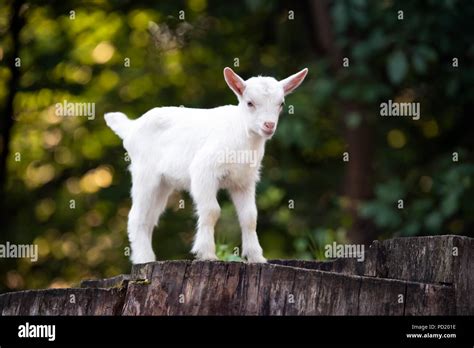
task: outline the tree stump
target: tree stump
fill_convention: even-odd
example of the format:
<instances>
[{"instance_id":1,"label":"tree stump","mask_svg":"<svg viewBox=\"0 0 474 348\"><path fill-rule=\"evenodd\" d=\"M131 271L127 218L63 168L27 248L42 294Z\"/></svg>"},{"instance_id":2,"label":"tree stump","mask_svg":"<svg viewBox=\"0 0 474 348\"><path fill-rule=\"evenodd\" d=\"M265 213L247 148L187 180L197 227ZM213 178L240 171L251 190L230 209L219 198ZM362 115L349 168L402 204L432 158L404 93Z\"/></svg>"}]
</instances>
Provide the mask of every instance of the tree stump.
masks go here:
<instances>
[{"instance_id":1,"label":"tree stump","mask_svg":"<svg viewBox=\"0 0 474 348\"><path fill-rule=\"evenodd\" d=\"M201 261L164 261L132 266L131 274L107 279L82 281L81 288L19 291L0 295L0 315L7 315L470 315L474 314L474 273L473 260L474 238L449 235L445 236L398 238L380 242L376 240L365 253L364 263L348 258L325 261L274 260L264 264L250 264L239 262Z\"/></svg>"}]
</instances>

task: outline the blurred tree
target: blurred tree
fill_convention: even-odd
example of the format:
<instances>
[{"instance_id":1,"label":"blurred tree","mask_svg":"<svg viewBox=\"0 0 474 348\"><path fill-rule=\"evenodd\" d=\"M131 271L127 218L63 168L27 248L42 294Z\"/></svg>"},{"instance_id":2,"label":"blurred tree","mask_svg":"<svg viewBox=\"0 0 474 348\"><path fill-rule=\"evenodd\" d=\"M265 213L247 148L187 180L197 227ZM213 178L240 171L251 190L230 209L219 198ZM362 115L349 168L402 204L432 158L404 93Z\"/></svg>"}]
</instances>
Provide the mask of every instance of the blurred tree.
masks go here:
<instances>
[{"instance_id":1,"label":"blurred tree","mask_svg":"<svg viewBox=\"0 0 474 348\"><path fill-rule=\"evenodd\" d=\"M344 119L344 139L347 145L346 150L348 157L344 188L344 195L347 199L346 208L350 215L352 220L351 226L348 230L348 238L351 242L369 244L375 237L375 230L372 221L359 214L358 207L362 202L372 198L373 192L373 170L372 166L373 160L373 136L371 127L367 119L366 106L356 99L339 98L337 102L341 105L341 109ZM337 44L332 19L327 2L323 1L308 1L313 19L315 36L318 40L323 52L328 56L333 74L344 77L343 69L350 67L350 57L344 57L341 51L341 47ZM356 39L352 43L357 44Z\"/></svg>"},{"instance_id":2,"label":"blurred tree","mask_svg":"<svg viewBox=\"0 0 474 348\"><path fill-rule=\"evenodd\" d=\"M20 32L24 24L24 21L20 13L24 5L24 1L13 1L11 8L11 22L10 26L11 54L3 58L8 62L10 78L6 90L7 94L5 98L5 102L1 114L5 116L0 118L0 221L9 222L5 215L7 202L4 190L6 185L7 169L7 159L9 155L11 132L14 121L14 112L13 105L15 94L19 86L20 72L17 59L19 56L19 48L20 44L19 39Z\"/></svg>"}]
</instances>

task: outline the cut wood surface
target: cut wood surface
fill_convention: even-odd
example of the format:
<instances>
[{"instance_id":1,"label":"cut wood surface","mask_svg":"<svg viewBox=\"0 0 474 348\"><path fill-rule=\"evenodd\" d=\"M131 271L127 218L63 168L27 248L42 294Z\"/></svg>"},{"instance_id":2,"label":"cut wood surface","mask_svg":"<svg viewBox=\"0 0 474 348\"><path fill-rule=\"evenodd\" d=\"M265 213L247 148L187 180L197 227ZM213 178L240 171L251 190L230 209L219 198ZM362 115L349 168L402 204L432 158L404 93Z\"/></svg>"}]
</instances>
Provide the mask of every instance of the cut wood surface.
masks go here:
<instances>
[{"instance_id":1,"label":"cut wood surface","mask_svg":"<svg viewBox=\"0 0 474 348\"><path fill-rule=\"evenodd\" d=\"M131 275L120 275L113 278L83 281L80 288L19 291L0 295L0 315L7 315L470 315L474 314L474 272L473 261L474 239L450 235L427 237L399 238L374 243L366 250L364 262L348 258L326 261L273 260L266 264L250 264L239 262L201 261L164 261L132 266Z\"/></svg>"}]
</instances>

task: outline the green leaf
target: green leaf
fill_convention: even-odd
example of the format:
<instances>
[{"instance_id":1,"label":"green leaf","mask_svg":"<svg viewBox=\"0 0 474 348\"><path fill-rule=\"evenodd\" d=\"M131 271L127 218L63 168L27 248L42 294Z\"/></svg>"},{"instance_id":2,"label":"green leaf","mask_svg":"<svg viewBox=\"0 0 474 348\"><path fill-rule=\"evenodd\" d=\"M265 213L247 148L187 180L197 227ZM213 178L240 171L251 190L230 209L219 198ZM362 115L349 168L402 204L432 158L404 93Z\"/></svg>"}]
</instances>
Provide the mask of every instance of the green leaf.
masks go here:
<instances>
[{"instance_id":1,"label":"green leaf","mask_svg":"<svg viewBox=\"0 0 474 348\"><path fill-rule=\"evenodd\" d=\"M389 41L387 35L380 29L376 29L371 35L369 38L369 42L372 49L373 50L379 50L387 46L387 45Z\"/></svg>"},{"instance_id":2,"label":"green leaf","mask_svg":"<svg viewBox=\"0 0 474 348\"><path fill-rule=\"evenodd\" d=\"M438 232L440 228L443 221L442 216L439 212L435 211L430 214L426 217L425 223L426 227L432 232Z\"/></svg>"},{"instance_id":3,"label":"green leaf","mask_svg":"<svg viewBox=\"0 0 474 348\"><path fill-rule=\"evenodd\" d=\"M412 205L413 214L418 217L418 216L422 216L426 214L432 209L433 205L433 203L431 199L418 199L420 200L415 200Z\"/></svg>"},{"instance_id":4,"label":"green leaf","mask_svg":"<svg viewBox=\"0 0 474 348\"><path fill-rule=\"evenodd\" d=\"M398 199L403 199L406 193L406 189L401 181L397 179L393 179L387 182L376 185L375 191L377 198L383 202L387 203L389 205L395 205Z\"/></svg>"},{"instance_id":5,"label":"green leaf","mask_svg":"<svg viewBox=\"0 0 474 348\"><path fill-rule=\"evenodd\" d=\"M457 79L451 79L446 85L446 93L447 95L452 97L455 96L458 91L459 85L459 80Z\"/></svg>"},{"instance_id":6,"label":"green leaf","mask_svg":"<svg viewBox=\"0 0 474 348\"><path fill-rule=\"evenodd\" d=\"M346 84L340 88L339 93L341 99L346 100L352 100L357 98L359 93L360 93L360 86L359 86L355 84Z\"/></svg>"},{"instance_id":7,"label":"green leaf","mask_svg":"<svg viewBox=\"0 0 474 348\"><path fill-rule=\"evenodd\" d=\"M383 228L397 228L401 224L402 220L399 212L395 209L391 207L383 205L380 205L376 216L374 216L374 220L377 226Z\"/></svg>"},{"instance_id":8,"label":"green leaf","mask_svg":"<svg viewBox=\"0 0 474 348\"><path fill-rule=\"evenodd\" d=\"M388 59L387 66L387 71L390 81L394 84L398 84L402 81L406 74L408 70L408 66L406 56L402 51L398 50L391 54Z\"/></svg>"},{"instance_id":9,"label":"green leaf","mask_svg":"<svg viewBox=\"0 0 474 348\"><path fill-rule=\"evenodd\" d=\"M331 80L327 78L322 78L315 82L313 89L314 87L314 98L320 102L323 101L327 100L328 97L329 99L334 90L334 82Z\"/></svg>"},{"instance_id":10,"label":"green leaf","mask_svg":"<svg viewBox=\"0 0 474 348\"><path fill-rule=\"evenodd\" d=\"M353 0L351 1L352 5L353 5L360 8L365 8L367 5L367 0Z\"/></svg>"},{"instance_id":11,"label":"green leaf","mask_svg":"<svg viewBox=\"0 0 474 348\"><path fill-rule=\"evenodd\" d=\"M379 203L372 201L373 202L368 202L361 205L360 204L359 210L359 214L363 217L367 217L365 218L377 216L376 215L378 210Z\"/></svg>"},{"instance_id":12,"label":"green leaf","mask_svg":"<svg viewBox=\"0 0 474 348\"><path fill-rule=\"evenodd\" d=\"M448 196L444 198L441 204L441 210L444 216L447 217L453 214L458 208L458 201L459 197L458 194L449 194Z\"/></svg>"},{"instance_id":13,"label":"green leaf","mask_svg":"<svg viewBox=\"0 0 474 348\"><path fill-rule=\"evenodd\" d=\"M419 231L421 227L420 223L416 221L413 221L405 226L402 230L402 234L405 236L412 236L416 235Z\"/></svg>"},{"instance_id":14,"label":"green leaf","mask_svg":"<svg viewBox=\"0 0 474 348\"><path fill-rule=\"evenodd\" d=\"M332 11L332 16L334 20L334 25L337 33L338 32L342 32L347 28L349 19L348 16L347 9L345 3L341 1L334 3L334 5Z\"/></svg>"},{"instance_id":15,"label":"green leaf","mask_svg":"<svg viewBox=\"0 0 474 348\"><path fill-rule=\"evenodd\" d=\"M355 45L352 51L353 53L353 57L358 61L362 61L368 58L369 57L372 50L372 47L370 46L370 42L365 41Z\"/></svg>"},{"instance_id":16,"label":"green leaf","mask_svg":"<svg viewBox=\"0 0 474 348\"><path fill-rule=\"evenodd\" d=\"M346 117L346 123L349 128L353 129L357 128L360 124L362 119L360 114L357 112L350 112Z\"/></svg>"},{"instance_id":17,"label":"green leaf","mask_svg":"<svg viewBox=\"0 0 474 348\"><path fill-rule=\"evenodd\" d=\"M417 48L417 52L429 61L435 61L437 58L437 54L435 50L428 46L420 46Z\"/></svg>"},{"instance_id":18,"label":"green leaf","mask_svg":"<svg viewBox=\"0 0 474 348\"><path fill-rule=\"evenodd\" d=\"M420 74L424 74L426 72L427 68L426 62L424 58L419 54L415 53L413 56L412 61L413 66L416 72Z\"/></svg>"},{"instance_id":19,"label":"green leaf","mask_svg":"<svg viewBox=\"0 0 474 348\"><path fill-rule=\"evenodd\" d=\"M304 252L308 247L309 242L307 238L299 238L295 240L293 244L294 244L294 248L295 248L297 252Z\"/></svg>"}]
</instances>

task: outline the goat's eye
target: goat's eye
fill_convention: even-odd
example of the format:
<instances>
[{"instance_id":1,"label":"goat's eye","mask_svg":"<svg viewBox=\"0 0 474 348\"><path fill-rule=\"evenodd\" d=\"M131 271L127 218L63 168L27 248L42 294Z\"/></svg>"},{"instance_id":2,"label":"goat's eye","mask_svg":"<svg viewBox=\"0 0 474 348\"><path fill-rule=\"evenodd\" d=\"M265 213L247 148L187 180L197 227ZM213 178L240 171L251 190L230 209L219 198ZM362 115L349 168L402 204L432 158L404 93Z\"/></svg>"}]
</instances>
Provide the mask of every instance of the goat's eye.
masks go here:
<instances>
[{"instance_id":1,"label":"goat's eye","mask_svg":"<svg viewBox=\"0 0 474 348\"><path fill-rule=\"evenodd\" d=\"M253 103L249 101L248 103L247 101L247 106L251 108L255 106L254 105Z\"/></svg>"}]
</instances>

